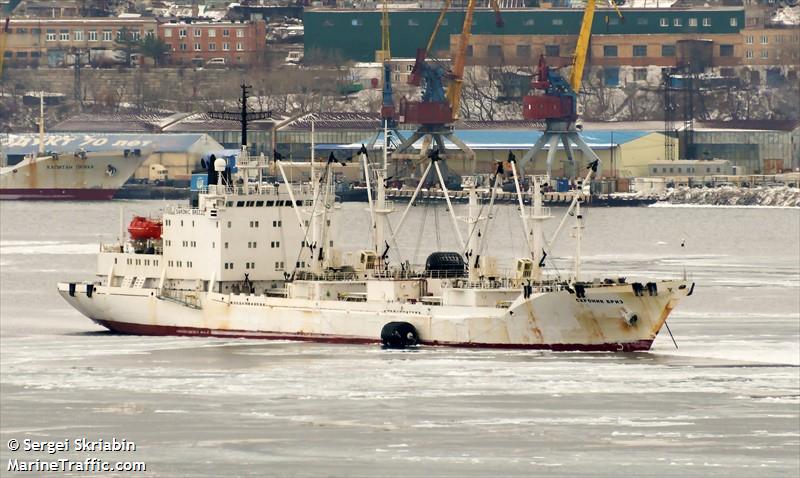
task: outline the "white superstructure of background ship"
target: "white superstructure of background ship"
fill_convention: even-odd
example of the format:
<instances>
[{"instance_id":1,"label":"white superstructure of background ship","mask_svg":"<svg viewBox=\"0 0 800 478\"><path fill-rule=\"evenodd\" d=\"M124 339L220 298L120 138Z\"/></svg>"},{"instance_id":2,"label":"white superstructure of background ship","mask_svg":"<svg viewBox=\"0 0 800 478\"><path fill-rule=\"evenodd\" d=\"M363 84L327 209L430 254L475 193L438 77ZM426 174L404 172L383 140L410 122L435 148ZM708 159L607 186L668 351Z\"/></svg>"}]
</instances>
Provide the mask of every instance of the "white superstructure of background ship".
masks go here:
<instances>
[{"instance_id":1,"label":"white superstructure of background ship","mask_svg":"<svg viewBox=\"0 0 800 478\"><path fill-rule=\"evenodd\" d=\"M59 293L82 314L111 330L129 334L234 337L352 343L382 343L388 346L431 345L600 351L647 351L679 300L692 293L694 284L684 279L627 283L623 278L581 281L580 251L583 229L582 196L577 194L549 241L543 236L542 223L551 218L550 209L542 206L541 189L548 181L547 176L531 176L530 191L523 192L517 164L511 162L528 254L516 260L511 271L500 271L485 239L493 221L494 193L487 204L479 205L475 191L481 182L493 186L502 168L487 177L464 178L470 197L467 216L459 219L447 199L453 232L462 248L454 252L431 251L425 266L390 263L388 255L427 176L434 173L448 198L437 155L431 155L413 196L395 224L388 223L393 207L385 198L386 150L381 166L370 162L365 149L359 154L369 186L369 209L372 229L371 248L342 254L332 239L331 223L337 224L333 177L333 157L322 167L311 164L311 182L291 185L280 162L249 158L243 148L234 178L225 159L216 159L207 189L199 195L197 207L167 207L162 217L148 223L154 234L133 234L139 239L100 247L96 281L58 283ZM567 223L572 220L576 247L574 269L568 278L546 273L548 253ZM271 168L280 173L283 182L266 182L264 174ZM583 192L586 196L597 162L586 173ZM338 226L346 226L346 218L338 218ZM522 200L529 194L531 207Z\"/></svg>"}]
</instances>

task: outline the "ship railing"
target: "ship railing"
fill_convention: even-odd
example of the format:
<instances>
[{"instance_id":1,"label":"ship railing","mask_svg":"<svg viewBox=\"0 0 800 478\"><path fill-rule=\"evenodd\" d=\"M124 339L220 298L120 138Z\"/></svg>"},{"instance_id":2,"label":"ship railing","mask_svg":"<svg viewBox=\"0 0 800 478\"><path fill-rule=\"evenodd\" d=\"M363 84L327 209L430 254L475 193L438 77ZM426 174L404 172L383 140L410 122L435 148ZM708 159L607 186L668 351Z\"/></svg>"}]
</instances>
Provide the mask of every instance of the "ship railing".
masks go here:
<instances>
[{"instance_id":1,"label":"ship railing","mask_svg":"<svg viewBox=\"0 0 800 478\"><path fill-rule=\"evenodd\" d=\"M521 288L525 285L530 285L533 289L533 293L544 292L556 292L568 289L568 284L565 282L560 282L548 280L538 281L534 281L524 277L522 278L516 276L513 270L504 273L494 275L490 277L483 277L477 280L471 280L467 277L452 278L451 280L442 282L442 288L461 289L517 289Z\"/></svg>"},{"instance_id":2,"label":"ship railing","mask_svg":"<svg viewBox=\"0 0 800 478\"><path fill-rule=\"evenodd\" d=\"M239 195L261 195L277 197L281 195L281 189L277 186L273 184L256 184L243 185L223 186L212 185L196 189L199 194ZM294 195L312 195L314 191L313 186L306 184L294 184L290 186ZM335 185L329 188L322 186L320 194L328 193L332 198L335 194Z\"/></svg>"},{"instance_id":3,"label":"ship railing","mask_svg":"<svg viewBox=\"0 0 800 478\"><path fill-rule=\"evenodd\" d=\"M202 305L196 291L188 290L166 289L161 289L157 297L158 299L172 301L191 308L197 309L201 309Z\"/></svg>"},{"instance_id":4,"label":"ship railing","mask_svg":"<svg viewBox=\"0 0 800 478\"><path fill-rule=\"evenodd\" d=\"M100 253L121 253L125 252L125 245L118 243L113 243L109 244L101 243L100 246Z\"/></svg>"},{"instance_id":5,"label":"ship railing","mask_svg":"<svg viewBox=\"0 0 800 478\"><path fill-rule=\"evenodd\" d=\"M354 271L326 271L318 274L308 271L297 271L294 275L294 280L309 281L345 281L364 280L364 274Z\"/></svg>"}]
</instances>

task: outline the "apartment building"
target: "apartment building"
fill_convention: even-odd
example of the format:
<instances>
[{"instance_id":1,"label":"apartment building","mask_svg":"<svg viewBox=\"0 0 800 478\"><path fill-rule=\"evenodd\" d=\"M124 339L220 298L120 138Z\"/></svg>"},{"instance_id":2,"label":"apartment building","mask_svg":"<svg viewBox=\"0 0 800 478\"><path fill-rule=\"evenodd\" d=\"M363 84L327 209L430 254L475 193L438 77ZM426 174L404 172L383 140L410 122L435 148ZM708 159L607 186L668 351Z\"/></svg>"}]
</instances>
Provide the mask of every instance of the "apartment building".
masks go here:
<instances>
[{"instance_id":1,"label":"apartment building","mask_svg":"<svg viewBox=\"0 0 800 478\"><path fill-rule=\"evenodd\" d=\"M711 39L717 47L714 55L718 58L736 55L741 44L740 33L745 23L744 8L624 8L624 19L619 17L613 9L599 8L594 16L591 60L602 60L611 65L632 59L640 63L674 65L678 39ZM481 9L475 12L468 54L472 63L499 62L506 64L526 64L543 53L555 63L567 61L571 58L583 15L582 9L527 8L502 11L503 27L497 27L492 9ZM312 50L337 51L345 60L370 61L379 47L381 11L311 8L304 13L306 57ZM389 15L392 39L393 57L414 57L417 48L424 47L438 17L438 10L406 9L391 11ZM463 22L463 12L451 11L446 14L432 48L437 54L448 56L454 54Z\"/></svg>"},{"instance_id":2,"label":"apartment building","mask_svg":"<svg viewBox=\"0 0 800 478\"><path fill-rule=\"evenodd\" d=\"M140 17L128 18L43 18L39 19L15 18L10 19L5 56L7 66L48 66L55 67L74 63L73 52L80 51L84 62L90 62L101 59L114 59L113 52L119 48L116 40L121 31L127 31L132 38L137 39L156 34L157 21L153 18Z\"/></svg>"},{"instance_id":3,"label":"apartment building","mask_svg":"<svg viewBox=\"0 0 800 478\"><path fill-rule=\"evenodd\" d=\"M743 47L742 64L748 66L755 72L766 72L766 82L773 82L779 72L793 73L793 79L797 80L797 69L800 64L800 25L782 25L780 26L765 26L743 29L742 34L742 41Z\"/></svg>"},{"instance_id":4,"label":"apartment building","mask_svg":"<svg viewBox=\"0 0 800 478\"><path fill-rule=\"evenodd\" d=\"M622 19L613 9L598 8L594 18L589 55L587 81L614 87L633 82L656 84L662 82L662 70L690 64L695 71L714 72L732 77L742 65L746 52L742 32L745 27L745 9L741 7L689 7L685 8L623 8ZM535 67L540 55L544 55L552 66L561 67L571 63L583 14L582 9L546 8L533 9L526 8L502 11L505 24L502 28L496 27L494 14L489 8L476 11L469 45L467 49L467 64L528 67ZM306 56L315 51L331 51L343 58L359 61L369 59L377 47L380 36L380 12L324 9L308 9L304 15ZM393 56L413 56L417 47L424 46L438 16L438 11L405 9L390 11ZM446 15L433 46L434 55L451 58L456 53L463 21L463 12L451 12ZM363 41L375 37L375 42Z\"/></svg>"},{"instance_id":5,"label":"apartment building","mask_svg":"<svg viewBox=\"0 0 800 478\"><path fill-rule=\"evenodd\" d=\"M260 60L265 50L266 24L262 21L251 21L247 22L174 22L159 24L158 29L158 36L170 46L169 61L175 64L188 64L203 65L212 60L216 64L220 64L220 59L224 59L224 64L229 65L252 64Z\"/></svg>"}]
</instances>

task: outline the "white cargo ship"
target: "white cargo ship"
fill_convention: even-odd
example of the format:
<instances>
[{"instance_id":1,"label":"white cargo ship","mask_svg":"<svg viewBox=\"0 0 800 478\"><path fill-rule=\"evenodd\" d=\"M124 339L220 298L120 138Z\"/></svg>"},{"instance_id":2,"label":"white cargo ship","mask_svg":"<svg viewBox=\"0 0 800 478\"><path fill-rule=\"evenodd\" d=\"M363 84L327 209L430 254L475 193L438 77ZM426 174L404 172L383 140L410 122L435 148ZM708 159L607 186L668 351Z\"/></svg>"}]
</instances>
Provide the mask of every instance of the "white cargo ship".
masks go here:
<instances>
[{"instance_id":1,"label":"white cargo ship","mask_svg":"<svg viewBox=\"0 0 800 478\"><path fill-rule=\"evenodd\" d=\"M27 156L18 164L0 167L0 199L24 199L105 200L111 199L114 195L134 173L147 157L138 149L110 152L94 152L78 151L69 154L45 153Z\"/></svg>"},{"instance_id":2,"label":"white cargo ship","mask_svg":"<svg viewBox=\"0 0 800 478\"><path fill-rule=\"evenodd\" d=\"M347 217L338 220L331 172L334 162L315 168L312 162L310 183L290 184L279 161L250 160L243 151L234 178L224 159L217 159L196 207L168 207L161 218L131 224L132 241L101 246L95 281L58 283L58 290L65 300L91 320L111 330L128 334L234 337L352 343L382 343L388 346L428 345L599 351L647 351L678 302L693 291L694 284L684 279L629 282L621 278L581 280L580 249L582 230L581 195L576 195L551 238L545 238L541 224L552 217L548 208L542 206L541 189L548 177L531 176L529 191L522 191L518 168L511 162L528 253L515 261L510 271L503 272L488 251L497 248L484 241L492 224L495 195L480 205L475 191L480 184L495 186L501 167L492 176L465 178L470 200L466 217L457 217L450 203L436 154L432 155L413 196L394 225L387 218L394 208L385 198L386 152L381 167L370 163L364 150L360 156L368 183L372 235L369 249L343 253L332 240L331 225L347 228ZM452 252L431 251L425 266L391 262L388 258L411 207L429 173L440 179L460 250ZM566 224L571 223L576 247L574 270L562 277L551 264L551 249ZM263 180L268 167L281 172L283 182ZM586 174L584 195L594 171Z\"/></svg>"},{"instance_id":3,"label":"white cargo ship","mask_svg":"<svg viewBox=\"0 0 800 478\"><path fill-rule=\"evenodd\" d=\"M44 95L40 92L39 143L38 153L27 155L18 163L0 165L0 200L17 199L62 200L109 200L133 175L138 167L147 159L148 154L144 154L140 148L122 149L118 151L98 152L88 152L82 149L67 154L45 151L44 138Z\"/></svg>"}]
</instances>

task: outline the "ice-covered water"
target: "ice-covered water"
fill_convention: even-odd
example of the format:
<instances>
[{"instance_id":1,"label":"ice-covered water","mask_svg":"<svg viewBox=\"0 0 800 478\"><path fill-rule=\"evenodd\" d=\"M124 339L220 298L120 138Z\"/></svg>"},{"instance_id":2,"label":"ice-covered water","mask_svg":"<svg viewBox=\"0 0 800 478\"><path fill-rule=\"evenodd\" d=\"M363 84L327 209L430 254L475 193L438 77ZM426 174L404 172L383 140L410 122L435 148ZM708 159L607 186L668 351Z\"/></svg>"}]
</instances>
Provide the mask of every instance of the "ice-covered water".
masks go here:
<instances>
[{"instance_id":1,"label":"ice-covered water","mask_svg":"<svg viewBox=\"0 0 800 478\"><path fill-rule=\"evenodd\" d=\"M148 471L131 476L621 476L799 476L800 465L800 211L796 209L714 208L613 208L588 210L584 251L586 276L690 276L698 283L696 293L678 306L669 322L679 348L662 333L649 354L588 354L427 348L413 351L383 351L376 347L193 338L119 336L106 333L68 307L55 293L55 281L90 277L98 242L113 240L118 233L118 207L144 214L164 206L160 202L70 203L4 203L0 203L0 471L4 477L9 458L53 459L46 453L8 451L10 439L124 438L137 444L137 452L99 454L104 459L146 461ZM430 248L453 249L453 237L431 231L437 221L444 232L450 224L443 208L415 207L399 247L400 257L419 262ZM504 206L490 235L493 253L508 260L522 253L522 238L512 206ZM344 204L342 214L349 222L336 233L340 244L357 250L369 230L362 204ZM568 237L555 251L560 271L567 272L572 245ZM54 456L84 459L92 454L71 451Z\"/></svg>"}]
</instances>

